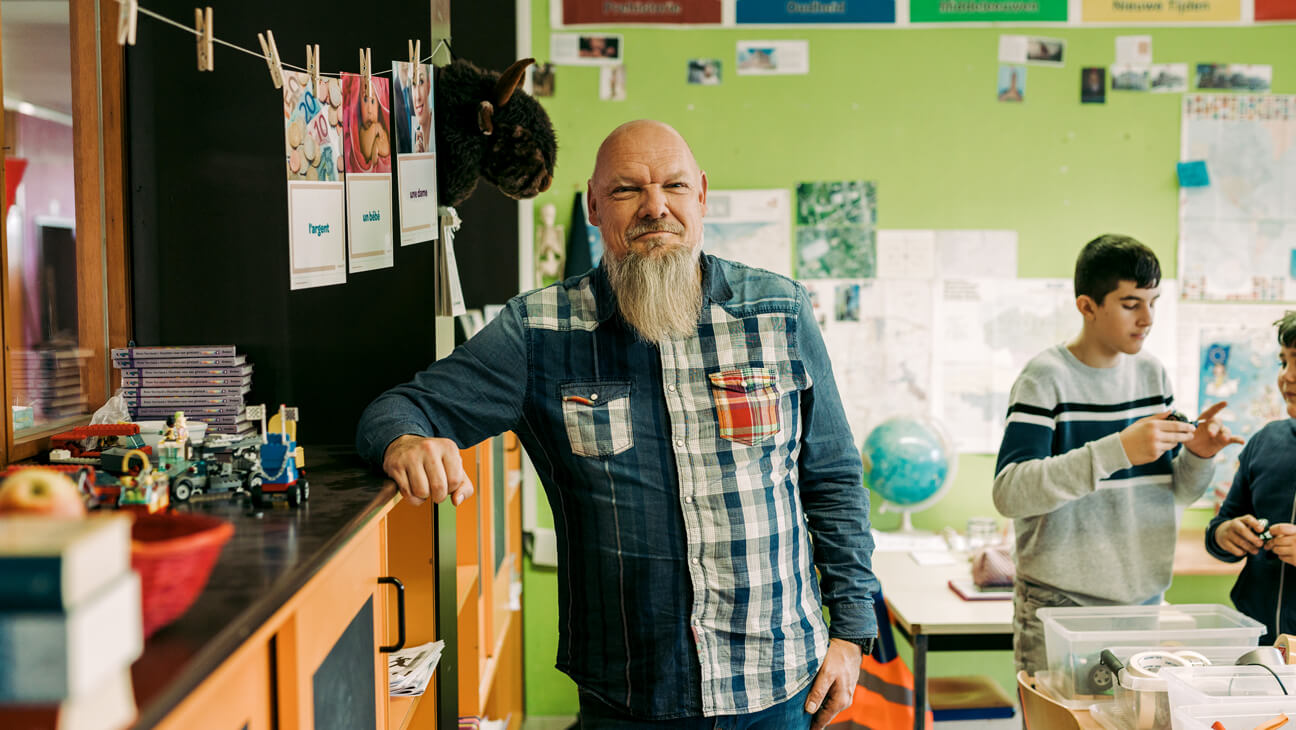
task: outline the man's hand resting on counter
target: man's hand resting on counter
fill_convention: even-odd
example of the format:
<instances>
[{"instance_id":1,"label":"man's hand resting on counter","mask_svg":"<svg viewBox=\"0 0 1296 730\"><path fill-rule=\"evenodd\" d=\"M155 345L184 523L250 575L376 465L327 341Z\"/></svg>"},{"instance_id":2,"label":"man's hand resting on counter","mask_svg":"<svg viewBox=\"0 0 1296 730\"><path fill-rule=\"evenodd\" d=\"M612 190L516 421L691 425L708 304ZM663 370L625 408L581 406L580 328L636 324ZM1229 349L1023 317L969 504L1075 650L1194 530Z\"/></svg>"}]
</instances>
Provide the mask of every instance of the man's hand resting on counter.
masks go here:
<instances>
[{"instance_id":1,"label":"man's hand resting on counter","mask_svg":"<svg viewBox=\"0 0 1296 730\"><path fill-rule=\"evenodd\" d=\"M426 438L406 434L392 441L384 452L383 469L396 483L402 495L414 505L419 505L429 499L438 504L449 496L456 507L474 494L474 488L463 467L458 447L452 440L441 438Z\"/></svg>"}]
</instances>

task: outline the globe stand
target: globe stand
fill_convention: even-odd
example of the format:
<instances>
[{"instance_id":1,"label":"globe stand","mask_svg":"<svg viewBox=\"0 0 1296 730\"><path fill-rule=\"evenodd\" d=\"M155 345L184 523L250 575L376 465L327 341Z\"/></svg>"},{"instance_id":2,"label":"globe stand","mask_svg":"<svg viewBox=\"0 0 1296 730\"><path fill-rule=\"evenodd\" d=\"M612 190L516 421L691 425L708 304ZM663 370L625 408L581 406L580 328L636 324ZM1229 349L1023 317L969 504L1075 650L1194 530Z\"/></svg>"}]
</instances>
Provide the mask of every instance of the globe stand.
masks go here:
<instances>
[{"instance_id":1,"label":"globe stand","mask_svg":"<svg viewBox=\"0 0 1296 730\"><path fill-rule=\"evenodd\" d=\"M893 504L884 500L879 511L883 513L899 511L901 515L901 526L893 533L917 536L936 534L929 530L919 530L914 528L912 520L912 513L918 510Z\"/></svg>"}]
</instances>

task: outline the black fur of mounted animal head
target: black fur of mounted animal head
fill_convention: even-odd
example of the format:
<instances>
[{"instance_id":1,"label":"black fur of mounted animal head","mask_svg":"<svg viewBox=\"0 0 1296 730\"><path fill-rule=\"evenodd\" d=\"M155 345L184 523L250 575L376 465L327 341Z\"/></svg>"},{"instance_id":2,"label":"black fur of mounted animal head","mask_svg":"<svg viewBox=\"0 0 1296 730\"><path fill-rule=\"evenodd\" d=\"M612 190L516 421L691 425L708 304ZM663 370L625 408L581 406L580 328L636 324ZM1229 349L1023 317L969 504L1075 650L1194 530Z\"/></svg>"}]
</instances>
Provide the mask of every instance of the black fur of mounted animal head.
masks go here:
<instances>
[{"instance_id":1,"label":"black fur of mounted animal head","mask_svg":"<svg viewBox=\"0 0 1296 730\"><path fill-rule=\"evenodd\" d=\"M519 88L527 68L535 59L518 60L502 74L481 69L466 60L456 60L438 71L435 87L436 136L439 197L442 205L458 205L468 198L476 188L478 178L483 177L507 196L518 199L531 198L548 189L553 180L557 147L551 122L541 104Z\"/></svg>"}]
</instances>

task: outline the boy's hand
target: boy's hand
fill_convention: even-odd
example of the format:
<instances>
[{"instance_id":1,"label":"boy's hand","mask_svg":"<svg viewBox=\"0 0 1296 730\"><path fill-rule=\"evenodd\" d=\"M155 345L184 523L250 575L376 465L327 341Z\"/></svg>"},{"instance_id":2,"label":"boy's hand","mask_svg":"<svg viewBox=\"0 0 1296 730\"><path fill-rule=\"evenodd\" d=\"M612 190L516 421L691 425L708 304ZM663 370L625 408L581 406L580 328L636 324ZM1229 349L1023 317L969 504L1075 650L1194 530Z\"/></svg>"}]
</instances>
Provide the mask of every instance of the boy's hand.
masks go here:
<instances>
[{"instance_id":1,"label":"boy's hand","mask_svg":"<svg viewBox=\"0 0 1296 730\"><path fill-rule=\"evenodd\" d=\"M1227 427L1214 417L1228 404L1225 400L1214 404L1201 413L1197 420L1197 424L1192 439L1186 442L1186 448L1199 458L1212 458L1225 447L1231 444L1243 444L1244 440L1238 436L1233 436Z\"/></svg>"},{"instance_id":2,"label":"boy's hand","mask_svg":"<svg viewBox=\"0 0 1296 730\"><path fill-rule=\"evenodd\" d=\"M1269 526L1269 531L1274 535L1273 539L1268 542L1266 546L1276 557L1289 564L1296 565L1296 525L1289 523L1278 523Z\"/></svg>"},{"instance_id":3,"label":"boy's hand","mask_svg":"<svg viewBox=\"0 0 1296 730\"><path fill-rule=\"evenodd\" d=\"M1172 411L1166 411L1134 422L1120 432L1120 440L1123 448L1132 465L1136 466L1153 462L1168 450L1193 438L1193 428L1191 424L1169 419Z\"/></svg>"},{"instance_id":4,"label":"boy's hand","mask_svg":"<svg viewBox=\"0 0 1296 730\"><path fill-rule=\"evenodd\" d=\"M1231 554L1236 556L1253 555L1257 554L1264 546L1264 541L1260 536L1266 527L1252 515L1244 515L1221 523L1216 528L1214 535L1216 543Z\"/></svg>"}]
</instances>

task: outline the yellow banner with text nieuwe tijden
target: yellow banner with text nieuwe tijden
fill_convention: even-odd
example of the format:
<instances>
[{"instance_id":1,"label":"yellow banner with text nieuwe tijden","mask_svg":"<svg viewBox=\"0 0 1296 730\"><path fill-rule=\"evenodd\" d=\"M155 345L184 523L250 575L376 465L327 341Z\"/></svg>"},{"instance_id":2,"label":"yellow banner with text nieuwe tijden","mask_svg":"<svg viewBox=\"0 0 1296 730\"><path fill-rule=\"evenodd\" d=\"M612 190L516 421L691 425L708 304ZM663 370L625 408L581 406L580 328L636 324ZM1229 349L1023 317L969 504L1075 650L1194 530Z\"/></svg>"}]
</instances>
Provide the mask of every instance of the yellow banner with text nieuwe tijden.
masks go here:
<instances>
[{"instance_id":1,"label":"yellow banner with text nieuwe tijden","mask_svg":"<svg viewBox=\"0 0 1296 730\"><path fill-rule=\"evenodd\" d=\"M1241 0L1082 0L1082 22L1236 22L1241 20Z\"/></svg>"}]
</instances>

